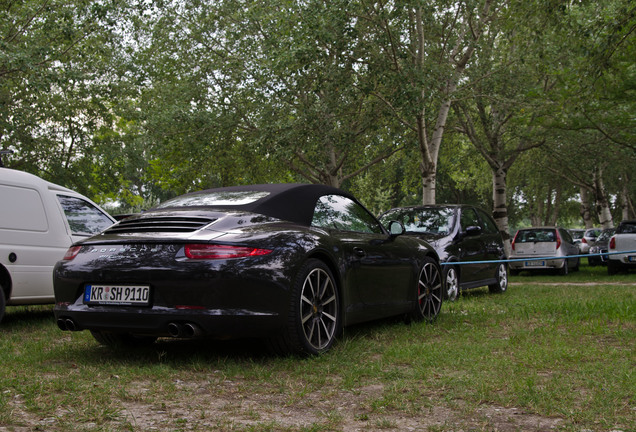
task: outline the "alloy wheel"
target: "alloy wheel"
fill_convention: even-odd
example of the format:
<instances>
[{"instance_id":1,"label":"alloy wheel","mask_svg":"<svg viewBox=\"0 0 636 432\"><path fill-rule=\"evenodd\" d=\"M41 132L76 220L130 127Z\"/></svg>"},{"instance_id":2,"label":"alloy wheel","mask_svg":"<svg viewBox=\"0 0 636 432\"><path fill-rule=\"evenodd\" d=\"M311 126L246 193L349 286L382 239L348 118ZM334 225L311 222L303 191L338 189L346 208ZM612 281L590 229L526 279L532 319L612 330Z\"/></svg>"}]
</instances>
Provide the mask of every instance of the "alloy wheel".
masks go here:
<instances>
[{"instance_id":1,"label":"alloy wheel","mask_svg":"<svg viewBox=\"0 0 636 432\"><path fill-rule=\"evenodd\" d=\"M337 326L338 302L335 285L329 274L321 268L313 268L306 277L303 283L300 299L300 314L301 324L306 341L315 349L319 351L328 347L335 336Z\"/></svg>"},{"instance_id":2,"label":"alloy wheel","mask_svg":"<svg viewBox=\"0 0 636 432\"><path fill-rule=\"evenodd\" d=\"M446 290L445 292L446 296L445 298L451 301L455 301L459 295L459 277L457 271L454 267L451 267L447 270L445 280Z\"/></svg>"},{"instance_id":3,"label":"alloy wheel","mask_svg":"<svg viewBox=\"0 0 636 432\"><path fill-rule=\"evenodd\" d=\"M432 260L425 263L421 269L418 281L418 291L417 304L419 315L423 318L430 322L434 321L441 309L443 294L443 286L439 266Z\"/></svg>"}]
</instances>

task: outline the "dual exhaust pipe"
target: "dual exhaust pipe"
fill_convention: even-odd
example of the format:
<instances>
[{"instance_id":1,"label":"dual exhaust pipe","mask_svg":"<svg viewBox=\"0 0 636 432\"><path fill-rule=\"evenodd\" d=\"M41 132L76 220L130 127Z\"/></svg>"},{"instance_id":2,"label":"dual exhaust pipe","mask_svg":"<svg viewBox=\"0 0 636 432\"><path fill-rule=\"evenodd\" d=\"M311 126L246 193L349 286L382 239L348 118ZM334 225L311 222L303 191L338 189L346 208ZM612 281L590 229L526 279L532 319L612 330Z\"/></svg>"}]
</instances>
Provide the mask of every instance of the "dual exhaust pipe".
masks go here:
<instances>
[{"instance_id":1,"label":"dual exhaust pipe","mask_svg":"<svg viewBox=\"0 0 636 432\"><path fill-rule=\"evenodd\" d=\"M201 330L199 326L193 323L184 323L172 322L168 324L168 331L171 337L176 338L192 338L201 335ZM78 331L82 329L70 318L57 318L57 324L58 328L63 331Z\"/></svg>"},{"instance_id":2,"label":"dual exhaust pipe","mask_svg":"<svg viewBox=\"0 0 636 432\"><path fill-rule=\"evenodd\" d=\"M168 330L171 337L178 338L191 338L199 336L201 333L201 329L196 324L187 322L183 323L172 322L168 324Z\"/></svg>"},{"instance_id":3,"label":"dual exhaust pipe","mask_svg":"<svg viewBox=\"0 0 636 432\"><path fill-rule=\"evenodd\" d=\"M66 331L77 331L81 330L79 328L73 320L69 318L59 318L57 321L57 325L61 330Z\"/></svg>"}]
</instances>

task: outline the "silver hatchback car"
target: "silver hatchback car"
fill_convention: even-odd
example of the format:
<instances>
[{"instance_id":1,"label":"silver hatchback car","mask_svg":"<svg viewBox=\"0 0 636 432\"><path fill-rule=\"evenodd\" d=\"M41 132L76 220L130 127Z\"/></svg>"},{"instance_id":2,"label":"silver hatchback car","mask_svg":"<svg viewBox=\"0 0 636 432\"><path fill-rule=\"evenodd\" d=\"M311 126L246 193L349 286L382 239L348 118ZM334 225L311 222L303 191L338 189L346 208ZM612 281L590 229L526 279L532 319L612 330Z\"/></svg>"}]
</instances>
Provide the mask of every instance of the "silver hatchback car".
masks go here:
<instances>
[{"instance_id":1,"label":"silver hatchback car","mask_svg":"<svg viewBox=\"0 0 636 432\"><path fill-rule=\"evenodd\" d=\"M535 271L551 269L557 270L560 274L565 275L569 273L570 269L575 271L579 269L579 250L568 230L560 227L539 227L518 230L512 242L512 248L510 259L515 260L509 263L510 273L514 275L523 270Z\"/></svg>"}]
</instances>

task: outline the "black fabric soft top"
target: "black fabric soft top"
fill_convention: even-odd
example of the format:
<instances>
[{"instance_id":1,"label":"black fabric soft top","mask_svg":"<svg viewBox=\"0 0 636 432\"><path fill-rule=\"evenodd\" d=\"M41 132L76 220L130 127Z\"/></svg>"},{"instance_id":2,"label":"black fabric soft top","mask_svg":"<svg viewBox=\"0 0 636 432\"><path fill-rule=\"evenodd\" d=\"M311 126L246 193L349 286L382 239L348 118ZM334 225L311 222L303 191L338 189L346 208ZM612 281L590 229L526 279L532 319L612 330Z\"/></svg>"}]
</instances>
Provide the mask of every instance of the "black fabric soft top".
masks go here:
<instances>
[{"instance_id":1,"label":"black fabric soft top","mask_svg":"<svg viewBox=\"0 0 636 432\"><path fill-rule=\"evenodd\" d=\"M190 193L182 196L202 195L217 192L241 192L245 191L268 192L268 195L248 204L236 205L227 204L217 206L211 205L204 208L238 210L256 213L296 223L307 226L311 225L316 203L320 197L327 195L338 195L346 197L358 202L351 194L334 187L316 184L302 184L290 183L288 184L264 184L237 186L209 189Z\"/></svg>"}]
</instances>

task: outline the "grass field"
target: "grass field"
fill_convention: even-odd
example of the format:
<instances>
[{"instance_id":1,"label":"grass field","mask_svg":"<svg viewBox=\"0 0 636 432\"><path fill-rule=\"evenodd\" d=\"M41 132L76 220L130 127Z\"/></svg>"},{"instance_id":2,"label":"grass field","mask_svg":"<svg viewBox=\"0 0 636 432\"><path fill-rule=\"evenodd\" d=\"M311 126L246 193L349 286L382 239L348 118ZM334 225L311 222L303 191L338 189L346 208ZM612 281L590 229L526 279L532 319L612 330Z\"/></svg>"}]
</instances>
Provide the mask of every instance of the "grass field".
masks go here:
<instances>
[{"instance_id":1,"label":"grass field","mask_svg":"<svg viewBox=\"0 0 636 432\"><path fill-rule=\"evenodd\" d=\"M564 276L522 274L512 278L508 293L491 296L486 289L474 290L453 303L445 303L438 321L434 325L420 324L406 325L396 319L348 328L330 353L316 358L279 358L268 355L258 341L187 341L163 340L148 349L118 352L98 345L87 332L62 332L56 327L50 307L10 307L0 329L0 431L351 431L636 431L636 273L608 277L604 268L582 267L580 272Z\"/></svg>"}]
</instances>

